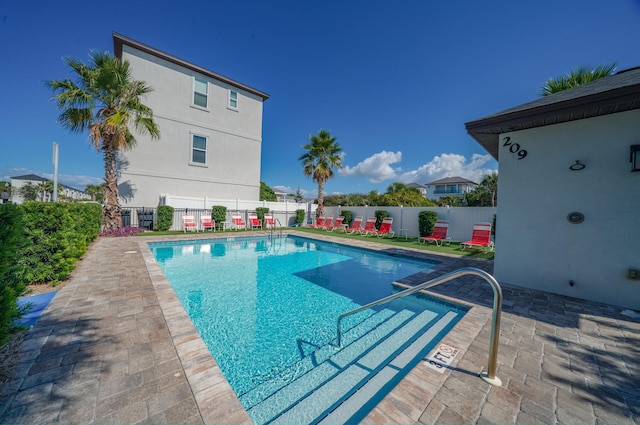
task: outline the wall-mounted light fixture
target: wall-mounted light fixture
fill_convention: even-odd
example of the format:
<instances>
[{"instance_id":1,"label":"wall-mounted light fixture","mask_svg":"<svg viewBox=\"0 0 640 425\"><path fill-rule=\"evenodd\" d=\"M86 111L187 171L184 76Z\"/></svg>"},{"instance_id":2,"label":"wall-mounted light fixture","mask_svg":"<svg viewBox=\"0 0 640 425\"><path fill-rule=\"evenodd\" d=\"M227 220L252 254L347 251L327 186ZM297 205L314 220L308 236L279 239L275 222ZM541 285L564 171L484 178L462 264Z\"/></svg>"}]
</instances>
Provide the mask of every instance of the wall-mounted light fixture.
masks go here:
<instances>
[{"instance_id":1,"label":"wall-mounted light fixture","mask_svg":"<svg viewBox=\"0 0 640 425\"><path fill-rule=\"evenodd\" d=\"M630 150L630 161L632 164L632 172L640 171L640 145L631 145Z\"/></svg>"},{"instance_id":2,"label":"wall-mounted light fixture","mask_svg":"<svg viewBox=\"0 0 640 425\"><path fill-rule=\"evenodd\" d=\"M579 161L581 160L576 160L575 163L570 166L569 169L573 171L576 171L584 169L587 166Z\"/></svg>"}]
</instances>

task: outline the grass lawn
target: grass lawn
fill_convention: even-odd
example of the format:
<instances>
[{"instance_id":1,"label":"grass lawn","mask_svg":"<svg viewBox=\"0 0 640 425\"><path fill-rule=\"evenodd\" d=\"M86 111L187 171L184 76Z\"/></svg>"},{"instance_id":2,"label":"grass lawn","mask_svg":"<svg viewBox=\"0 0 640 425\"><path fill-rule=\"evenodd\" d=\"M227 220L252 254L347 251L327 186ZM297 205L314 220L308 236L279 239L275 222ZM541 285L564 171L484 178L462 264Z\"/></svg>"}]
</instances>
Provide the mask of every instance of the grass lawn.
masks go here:
<instances>
[{"instance_id":1,"label":"grass lawn","mask_svg":"<svg viewBox=\"0 0 640 425\"><path fill-rule=\"evenodd\" d=\"M421 244L416 237L408 237L406 240L404 236L391 238L387 237L381 238L370 236L365 237L358 234L354 235L349 234L336 230L332 232L327 232L324 230L313 229L302 227L291 228L304 233L328 234L339 238L361 240L369 240L388 245L404 248L420 249L436 253L443 253L482 259L494 260L494 252L492 251L486 253L479 249L473 249L467 248L461 251L459 242L453 242L449 245L444 245L439 247L432 243L428 244ZM185 234L181 231L168 231L164 232L145 232L138 235L140 236L150 236L180 234ZM224 231L236 235L240 232L233 230Z\"/></svg>"}]
</instances>

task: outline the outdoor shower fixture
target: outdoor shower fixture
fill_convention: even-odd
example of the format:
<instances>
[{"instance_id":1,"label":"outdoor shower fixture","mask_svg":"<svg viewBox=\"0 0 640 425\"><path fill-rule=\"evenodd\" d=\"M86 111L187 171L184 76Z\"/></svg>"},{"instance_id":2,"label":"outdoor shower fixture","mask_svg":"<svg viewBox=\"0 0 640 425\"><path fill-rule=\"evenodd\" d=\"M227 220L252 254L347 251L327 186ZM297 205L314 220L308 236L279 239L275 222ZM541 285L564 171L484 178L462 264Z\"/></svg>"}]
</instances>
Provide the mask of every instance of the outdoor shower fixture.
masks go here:
<instances>
[{"instance_id":1,"label":"outdoor shower fixture","mask_svg":"<svg viewBox=\"0 0 640 425\"><path fill-rule=\"evenodd\" d=\"M632 164L632 172L640 171L640 145L631 145L630 148L630 161Z\"/></svg>"},{"instance_id":2,"label":"outdoor shower fixture","mask_svg":"<svg viewBox=\"0 0 640 425\"><path fill-rule=\"evenodd\" d=\"M573 171L576 171L584 169L587 166L579 161L581 160L576 160L575 163L570 166L569 169Z\"/></svg>"}]
</instances>

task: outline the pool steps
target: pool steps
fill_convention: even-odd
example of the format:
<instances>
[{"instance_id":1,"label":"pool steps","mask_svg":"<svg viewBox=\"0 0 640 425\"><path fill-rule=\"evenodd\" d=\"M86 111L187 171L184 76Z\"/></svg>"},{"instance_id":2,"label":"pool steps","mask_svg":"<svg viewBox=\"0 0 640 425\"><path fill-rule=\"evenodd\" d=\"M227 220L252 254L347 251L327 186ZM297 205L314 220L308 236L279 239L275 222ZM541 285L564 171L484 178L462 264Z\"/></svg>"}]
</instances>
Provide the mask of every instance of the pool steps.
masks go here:
<instances>
[{"instance_id":1,"label":"pool steps","mask_svg":"<svg viewBox=\"0 0 640 425\"><path fill-rule=\"evenodd\" d=\"M304 424L327 423L344 423L369 409L371 401L380 391L391 383L395 384L422 358L426 356L431 348L430 343L457 320L459 313L449 312L443 315L428 311L417 312L405 309L392 313L385 309L367 319L370 332L363 334L362 329L355 328L345 334L342 351L331 345L321 349L308 359L317 365L286 385L264 383L266 387L278 388L269 396L260 398L261 388L240 397L253 421L260 424L278 424L297 423ZM264 400L247 407L251 398Z\"/></svg>"}]
</instances>

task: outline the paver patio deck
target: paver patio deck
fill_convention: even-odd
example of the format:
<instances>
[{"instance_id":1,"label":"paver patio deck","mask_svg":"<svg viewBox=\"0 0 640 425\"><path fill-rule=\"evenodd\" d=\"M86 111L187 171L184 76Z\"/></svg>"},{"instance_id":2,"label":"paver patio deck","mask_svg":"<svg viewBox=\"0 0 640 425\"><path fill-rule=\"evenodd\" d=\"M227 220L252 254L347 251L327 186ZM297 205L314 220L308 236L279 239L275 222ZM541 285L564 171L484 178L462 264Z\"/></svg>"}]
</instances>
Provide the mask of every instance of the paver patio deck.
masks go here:
<instances>
[{"instance_id":1,"label":"paver patio deck","mask_svg":"<svg viewBox=\"0 0 640 425\"><path fill-rule=\"evenodd\" d=\"M0 423L34 424L39 423L252 423L187 316L146 245L149 241L220 237L220 233L148 238L101 238L94 242L74 273L70 282L57 294L24 341L12 379L0 389ZM561 423L572 424L595 423L640 424L640 320L623 315L617 307L504 285L504 295L497 375L504 385L493 387L477 377L487 364L493 291L481 278L466 276L429 290L473 307L442 342L461 350L451 367L442 374L421 362L372 410L362 423L406 424L465 423ZM461 267L476 267L491 272L492 262L472 259L436 256L418 250L421 256L442 262L431 272L414 275L401 283L416 284ZM377 244L374 239L361 238L357 245L398 252L397 248ZM346 240L323 234L315 237L342 242Z\"/></svg>"}]
</instances>

